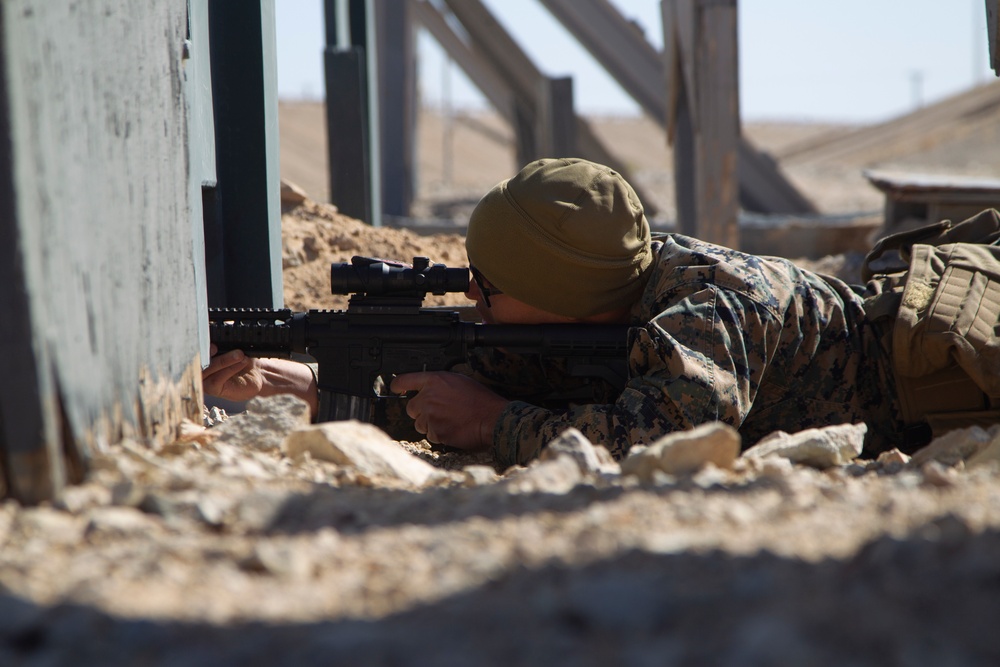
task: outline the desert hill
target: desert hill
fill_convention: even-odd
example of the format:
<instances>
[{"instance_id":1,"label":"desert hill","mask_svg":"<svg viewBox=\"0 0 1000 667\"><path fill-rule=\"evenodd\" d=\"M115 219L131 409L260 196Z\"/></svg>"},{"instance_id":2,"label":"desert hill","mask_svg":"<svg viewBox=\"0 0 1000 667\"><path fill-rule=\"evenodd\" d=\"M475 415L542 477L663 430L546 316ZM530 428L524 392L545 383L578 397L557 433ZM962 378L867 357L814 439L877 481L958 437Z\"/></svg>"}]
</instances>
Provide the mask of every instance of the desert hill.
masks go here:
<instances>
[{"instance_id":1,"label":"desert hill","mask_svg":"<svg viewBox=\"0 0 1000 667\"><path fill-rule=\"evenodd\" d=\"M792 182L826 214L843 214L881 210L883 196L865 180L861 172L870 169L953 175L1000 176L1000 82L992 82L876 125L858 126L796 122L751 122L743 127L749 141L775 159ZM452 219L461 222L485 190L516 172L512 132L497 115L487 112L459 112L446 117L433 109L423 108L418 114L415 198L412 217L422 219ZM647 117L601 117L590 119L596 133L633 171L634 179L667 221L674 217L672 158L663 131ZM328 201L328 187L324 109L322 102L283 102L279 106L281 176L301 186L313 200Z\"/></svg>"}]
</instances>

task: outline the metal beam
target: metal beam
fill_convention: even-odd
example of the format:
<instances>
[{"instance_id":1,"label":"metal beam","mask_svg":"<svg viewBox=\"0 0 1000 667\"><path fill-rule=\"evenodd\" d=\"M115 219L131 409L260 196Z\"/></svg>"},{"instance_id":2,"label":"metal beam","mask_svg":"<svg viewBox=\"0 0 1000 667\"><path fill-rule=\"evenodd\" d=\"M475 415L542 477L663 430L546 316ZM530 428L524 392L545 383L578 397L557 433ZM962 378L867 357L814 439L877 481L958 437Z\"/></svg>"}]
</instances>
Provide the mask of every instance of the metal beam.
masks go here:
<instances>
[{"instance_id":1,"label":"metal beam","mask_svg":"<svg viewBox=\"0 0 1000 667\"><path fill-rule=\"evenodd\" d=\"M376 32L380 137L382 215L408 216L413 194L414 130L416 126L415 91L416 76L411 4L407 2L399 3L394 0L375 0L374 5Z\"/></svg>"},{"instance_id":2,"label":"metal beam","mask_svg":"<svg viewBox=\"0 0 1000 667\"><path fill-rule=\"evenodd\" d=\"M605 68L648 115L668 131L668 136L672 136L668 90L667 73L674 74L671 67L662 61L671 57L669 48L663 55L650 45L640 29L627 19L607 0L539 0ZM757 150L740 138L738 171L741 184L741 202L747 210L765 213L813 213L816 209L780 172L775 164L761 159ZM689 26L674 33L664 29L664 43L668 46L673 39L690 40L692 34ZM694 89L692 63L684 63L688 90Z\"/></svg>"},{"instance_id":3,"label":"metal beam","mask_svg":"<svg viewBox=\"0 0 1000 667\"><path fill-rule=\"evenodd\" d=\"M551 78L546 76L542 81L539 93L538 121L539 153L550 156L577 156L576 126L573 99L573 82L571 77Z\"/></svg>"},{"instance_id":4,"label":"metal beam","mask_svg":"<svg viewBox=\"0 0 1000 667\"><path fill-rule=\"evenodd\" d=\"M344 49L327 48L324 52L329 179L330 200L343 214L368 223L372 221L370 185L372 180L369 156L369 129L367 107L363 101L367 96L367 79L362 46Z\"/></svg>"},{"instance_id":5,"label":"metal beam","mask_svg":"<svg viewBox=\"0 0 1000 667\"><path fill-rule=\"evenodd\" d=\"M517 162L522 165L540 157L537 133L537 95L544 76L480 0L445 0L446 5L468 34L468 47L490 63L495 72L513 93L514 104L512 121L517 143Z\"/></svg>"},{"instance_id":6,"label":"metal beam","mask_svg":"<svg viewBox=\"0 0 1000 667\"><path fill-rule=\"evenodd\" d=\"M538 138L539 99L540 91L549 91L553 84L531 60L479 0L445 0L447 4L468 35L467 40L460 37L447 23L446 19L426 0L414 0L419 19L514 129L517 137L517 160L522 165L536 158L553 156L543 154L540 149L547 144L553 149L570 147L565 128L548 127L549 139ZM575 143L577 156L610 166L632 182L627 166L606 148L584 119L574 114ZM654 214L655 209L645 197L647 213ZM640 190L633 181L636 192L643 198Z\"/></svg>"},{"instance_id":7,"label":"metal beam","mask_svg":"<svg viewBox=\"0 0 1000 667\"><path fill-rule=\"evenodd\" d=\"M485 96L490 103L508 123L513 124L515 116L513 91L497 72L491 63L480 53L472 50L452 28L438 9L428 0L410 0L415 19L423 26Z\"/></svg>"},{"instance_id":8,"label":"metal beam","mask_svg":"<svg viewBox=\"0 0 1000 667\"><path fill-rule=\"evenodd\" d=\"M990 59L991 67L999 77L1000 75L1000 0L986 0L986 9L988 32Z\"/></svg>"},{"instance_id":9,"label":"metal beam","mask_svg":"<svg viewBox=\"0 0 1000 667\"><path fill-rule=\"evenodd\" d=\"M640 105L651 116L662 124L666 108L666 96L661 55L648 41L639 27L626 19L608 0L541 0L542 4L552 13Z\"/></svg>"},{"instance_id":10,"label":"metal beam","mask_svg":"<svg viewBox=\"0 0 1000 667\"><path fill-rule=\"evenodd\" d=\"M206 229L206 257L209 306L279 308L283 302L280 224L280 182L278 161L276 65L274 27L274 0L247 3L243 0L213 0L209 5L210 52L218 185L207 203L216 207L215 216L206 215L206 223L215 227Z\"/></svg>"}]
</instances>

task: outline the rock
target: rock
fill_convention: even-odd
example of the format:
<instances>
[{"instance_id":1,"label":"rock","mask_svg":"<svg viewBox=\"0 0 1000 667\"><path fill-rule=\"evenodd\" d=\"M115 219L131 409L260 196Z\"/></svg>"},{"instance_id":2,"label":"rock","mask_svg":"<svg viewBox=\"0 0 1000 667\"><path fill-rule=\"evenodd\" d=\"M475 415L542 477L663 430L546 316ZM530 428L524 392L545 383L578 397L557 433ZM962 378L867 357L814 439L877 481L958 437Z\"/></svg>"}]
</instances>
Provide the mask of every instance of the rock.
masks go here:
<instances>
[{"instance_id":1,"label":"rock","mask_svg":"<svg viewBox=\"0 0 1000 667\"><path fill-rule=\"evenodd\" d=\"M132 507L136 506L142 501L145 496L145 492L141 486L130 479L124 479L114 484L110 489L111 497L111 504L118 506L128 506Z\"/></svg>"},{"instance_id":2,"label":"rock","mask_svg":"<svg viewBox=\"0 0 1000 667\"><path fill-rule=\"evenodd\" d=\"M121 507L111 506L95 508L87 513L88 522L86 528L86 534L89 538L96 534L119 537L126 537L153 534L161 531L162 527L159 521L132 507Z\"/></svg>"},{"instance_id":3,"label":"rock","mask_svg":"<svg viewBox=\"0 0 1000 667\"><path fill-rule=\"evenodd\" d=\"M921 466L921 472L926 483L932 486L939 487L948 487L952 486L957 482L959 473L954 468L946 466L936 461L931 461Z\"/></svg>"},{"instance_id":4,"label":"rock","mask_svg":"<svg viewBox=\"0 0 1000 667\"><path fill-rule=\"evenodd\" d=\"M236 521L245 529L254 532L260 532L268 529L277 523L285 507L291 500L293 494L265 490L249 493L241 499L234 512Z\"/></svg>"},{"instance_id":5,"label":"rock","mask_svg":"<svg viewBox=\"0 0 1000 667\"><path fill-rule=\"evenodd\" d=\"M300 548L294 548L290 545L269 541L262 541L254 546L250 555L239 564L243 570L264 574L268 574L281 578L301 581L310 578L315 568L311 555Z\"/></svg>"},{"instance_id":6,"label":"rock","mask_svg":"<svg viewBox=\"0 0 1000 667\"><path fill-rule=\"evenodd\" d=\"M562 454L548 460L535 462L531 466L516 473L505 479L502 484L510 493L532 493L563 494L568 492L583 480L583 474L576 460L568 455Z\"/></svg>"},{"instance_id":7,"label":"rock","mask_svg":"<svg viewBox=\"0 0 1000 667\"><path fill-rule=\"evenodd\" d=\"M214 406L210 408L207 406L203 406L203 426L208 427L214 426L228 419L228 416L224 409Z\"/></svg>"},{"instance_id":8,"label":"rock","mask_svg":"<svg viewBox=\"0 0 1000 667\"><path fill-rule=\"evenodd\" d=\"M500 478L492 467L483 465L470 465L464 467L462 472L463 476L462 484L467 487L476 487L494 483Z\"/></svg>"},{"instance_id":9,"label":"rock","mask_svg":"<svg viewBox=\"0 0 1000 667\"><path fill-rule=\"evenodd\" d=\"M213 430L209 430L205 424L196 424L187 419L183 419L176 429L176 440L180 443L190 443L207 444L217 437L219 431Z\"/></svg>"},{"instance_id":10,"label":"rock","mask_svg":"<svg viewBox=\"0 0 1000 667\"><path fill-rule=\"evenodd\" d=\"M54 503L55 507L77 515L92 507L109 505L112 501L112 492L110 488L97 484L86 484L78 486L70 486L63 490L58 500Z\"/></svg>"},{"instance_id":11,"label":"rock","mask_svg":"<svg viewBox=\"0 0 1000 667\"><path fill-rule=\"evenodd\" d=\"M1000 463L1000 438L994 438L988 445L967 459L966 464L967 468L971 468Z\"/></svg>"},{"instance_id":12,"label":"rock","mask_svg":"<svg viewBox=\"0 0 1000 667\"><path fill-rule=\"evenodd\" d=\"M740 434L730 426L721 422L711 422L687 431L672 433L643 448L633 448L621 465L622 475L633 475L646 480L652 479L654 471L660 471L669 475L687 475L697 471L709 463L724 469L731 469L739 454L741 442Z\"/></svg>"},{"instance_id":13,"label":"rock","mask_svg":"<svg viewBox=\"0 0 1000 667\"><path fill-rule=\"evenodd\" d=\"M867 428L865 423L845 424L814 429L807 429L793 434L777 431L764 438L745 452L742 456L759 458L780 457L788 459L795 463L806 465L819 469L826 469L834 466L847 464L861 453Z\"/></svg>"},{"instance_id":14,"label":"rock","mask_svg":"<svg viewBox=\"0 0 1000 667\"><path fill-rule=\"evenodd\" d=\"M792 473L794 468L792 463L788 458L774 457L770 457L762 459L758 459L759 463L759 473L761 477L768 479L780 479Z\"/></svg>"},{"instance_id":15,"label":"rock","mask_svg":"<svg viewBox=\"0 0 1000 667\"><path fill-rule=\"evenodd\" d=\"M928 445L914 453L910 462L911 467L920 468L933 460L944 465L951 466L971 458L988 448L997 436L978 426L968 428L953 430L935 439Z\"/></svg>"},{"instance_id":16,"label":"rock","mask_svg":"<svg viewBox=\"0 0 1000 667\"><path fill-rule=\"evenodd\" d=\"M16 517L16 524L25 535L47 539L59 544L72 544L78 542L84 534L85 522L71 514L48 507L40 506L23 510Z\"/></svg>"},{"instance_id":17,"label":"rock","mask_svg":"<svg viewBox=\"0 0 1000 667\"><path fill-rule=\"evenodd\" d=\"M904 464L908 463L911 457L895 448L881 453L877 457L876 462L883 465Z\"/></svg>"},{"instance_id":18,"label":"rock","mask_svg":"<svg viewBox=\"0 0 1000 667\"><path fill-rule=\"evenodd\" d=\"M601 471L605 474L610 474L617 475L621 473L621 467L607 448L602 445L593 445L596 457L597 456Z\"/></svg>"},{"instance_id":19,"label":"rock","mask_svg":"<svg viewBox=\"0 0 1000 667\"><path fill-rule=\"evenodd\" d=\"M577 428L569 428L543 448L539 460L552 460L561 456L567 456L576 462L583 474L593 474L611 472L619 472L620 468L605 448L601 447L607 457L600 456L597 449Z\"/></svg>"},{"instance_id":20,"label":"rock","mask_svg":"<svg viewBox=\"0 0 1000 667\"><path fill-rule=\"evenodd\" d=\"M206 497L198 501L194 506L195 518L203 523L213 527L224 525L226 513L232 505L232 501L225 502L215 497Z\"/></svg>"},{"instance_id":21,"label":"rock","mask_svg":"<svg viewBox=\"0 0 1000 667\"><path fill-rule=\"evenodd\" d=\"M232 444L264 451L276 451L287 434L309 425L311 420L309 406L304 400L292 395L284 394L263 398L258 397L248 401L245 413L231 417L213 428L213 433L218 433L216 442Z\"/></svg>"},{"instance_id":22,"label":"rock","mask_svg":"<svg viewBox=\"0 0 1000 667\"><path fill-rule=\"evenodd\" d=\"M295 206L304 202L307 198L307 194L304 189L292 182L281 179L280 184L280 198L282 206Z\"/></svg>"},{"instance_id":23,"label":"rock","mask_svg":"<svg viewBox=\"0 0 1000 667\"><path fill-rule=\"evenodd\" d=\"M730 480L730 472L716 467L713 463L708 463L691 475L691 481L697 486L707 489L715 487L724 487Z\"/></svg>"},{"instance_id":24,"label":"rock","mask_svg":"<svg viewBox=\"0 0 1000 667\"><path fill-rule=\"evenodd\" d=\"M355 420L319 424L291 433L282 444L282 451L293 460L308 452L313 458L332 462L342 466L350 466L366 476L384 476L394 478L417 487L423 486L436 477L438 472L434 467L406 451L376 426Z\"/></svg>"}]
</instances>

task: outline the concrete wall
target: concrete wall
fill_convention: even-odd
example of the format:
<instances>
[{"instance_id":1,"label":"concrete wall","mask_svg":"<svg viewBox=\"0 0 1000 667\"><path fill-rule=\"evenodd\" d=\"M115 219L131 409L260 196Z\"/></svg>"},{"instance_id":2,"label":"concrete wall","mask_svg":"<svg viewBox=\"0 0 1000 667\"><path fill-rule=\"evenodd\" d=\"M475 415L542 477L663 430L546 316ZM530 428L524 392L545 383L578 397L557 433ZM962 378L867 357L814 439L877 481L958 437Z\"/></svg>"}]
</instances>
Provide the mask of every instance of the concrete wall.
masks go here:
<instances>
[{"instance_id":1,"label":"concrete wall","mask_svg":"<svg viewBox=\"0 0 1000 667\"><path fill-rule=\"evenodd\" d=\"M188 116L184 87L188 19L186 0L4 0L0 5L0 181L0 448L8 493L29 502L52 496L81 469L76 459L125 435L164 440L182 416L197 417L201 413L198 304L204 302L195 269L197 261L187 154Z\"/></svg>"}]
</instances>

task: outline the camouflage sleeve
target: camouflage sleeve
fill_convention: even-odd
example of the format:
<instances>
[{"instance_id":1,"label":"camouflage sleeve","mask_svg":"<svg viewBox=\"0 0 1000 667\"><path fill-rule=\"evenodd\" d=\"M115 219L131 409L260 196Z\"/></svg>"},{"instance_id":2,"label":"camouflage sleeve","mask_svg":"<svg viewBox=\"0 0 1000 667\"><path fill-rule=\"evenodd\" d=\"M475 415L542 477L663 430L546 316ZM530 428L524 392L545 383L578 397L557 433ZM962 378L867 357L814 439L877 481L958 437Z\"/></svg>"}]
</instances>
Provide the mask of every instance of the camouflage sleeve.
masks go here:
<instances>
[{"instance_id":1,"label":"camouflage sleeve","mask_svg":"<svg viewBox=\"0 0 1000 667\"><path fill-rule=\"evenodd\" d=\"M749 410L767 359L771 356L781 326L774 313L744 294L711 286L699 288L675 302L644 326L633 329L630 338L629 381L624 391L613 403L585 405L561 411L548 410L520 401L511 402L500 417L494 432L494 456L499 467L525 463L538 455L540 449L567 428L575 427L593 442L607 446L616 458L622 458L633 444L648 443L671 431L690 428L704 422L721 420L738 428Z\"/></svg>"}]
</instances>

